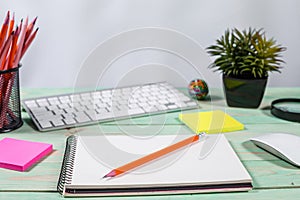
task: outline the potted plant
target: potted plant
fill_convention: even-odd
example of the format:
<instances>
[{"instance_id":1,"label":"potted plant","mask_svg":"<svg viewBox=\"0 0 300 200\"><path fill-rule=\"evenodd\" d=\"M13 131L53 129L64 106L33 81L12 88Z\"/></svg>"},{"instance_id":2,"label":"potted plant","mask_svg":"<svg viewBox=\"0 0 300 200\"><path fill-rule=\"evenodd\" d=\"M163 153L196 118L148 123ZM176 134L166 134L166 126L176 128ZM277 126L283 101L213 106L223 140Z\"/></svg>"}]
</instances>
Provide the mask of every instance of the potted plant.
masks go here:
<instances>
[{"instance_id":1,"label":"potted plant","mask_svg":"<svg viewBox=\"0 0 300 200\"><path fill-rule=\"evenodd\" d=\"M250 28L247 30L240 31L235 28L231 30L226 30L224 35L220 39L216 40L216 44L208 47L207 51L209 55L217 57L209 67L223 73L223 82L227 105L235 107L256 108L260 105L265 89L268 77L268 73L275 71L280 72L281 66L279 65L285 62L279 58L282 56L279 54L287 48L277 44L273 38L267 39L262 28L258 30Z\"/></svg>"}]
</instances>

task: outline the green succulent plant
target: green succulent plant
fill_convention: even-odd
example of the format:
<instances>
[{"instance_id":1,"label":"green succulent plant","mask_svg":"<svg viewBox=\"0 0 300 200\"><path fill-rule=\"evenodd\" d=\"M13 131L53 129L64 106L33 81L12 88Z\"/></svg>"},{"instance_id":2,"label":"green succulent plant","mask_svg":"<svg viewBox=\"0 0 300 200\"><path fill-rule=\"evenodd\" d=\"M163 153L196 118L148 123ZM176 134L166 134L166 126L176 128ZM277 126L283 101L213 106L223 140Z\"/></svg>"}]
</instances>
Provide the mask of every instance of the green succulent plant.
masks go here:
<instances>
[{"instance_id":1,"label":"green succulent plant","mask_svg":"<svg viewBox=\"0 0 300 200\"><path fill-rule=\"evenodd\" d=\"M222 71L223 74L239 78L263 78L268 76L268 72L276 71L280 72L281 67L280 64L285 62L279 57L283 57L279 54L287 49L286 48L276 44L276 42L273 38L269 39L266 38L265 33L262 28L258 30L250 28L247 30L240 31L235 28L231 30L227 29L224 34L220 39L216 40L216 44L212 45L207 48L207 52L212 56L216 57L213 63L211 63L209 67L215 69L215 71Z\"/></svg>"}]
</instances>

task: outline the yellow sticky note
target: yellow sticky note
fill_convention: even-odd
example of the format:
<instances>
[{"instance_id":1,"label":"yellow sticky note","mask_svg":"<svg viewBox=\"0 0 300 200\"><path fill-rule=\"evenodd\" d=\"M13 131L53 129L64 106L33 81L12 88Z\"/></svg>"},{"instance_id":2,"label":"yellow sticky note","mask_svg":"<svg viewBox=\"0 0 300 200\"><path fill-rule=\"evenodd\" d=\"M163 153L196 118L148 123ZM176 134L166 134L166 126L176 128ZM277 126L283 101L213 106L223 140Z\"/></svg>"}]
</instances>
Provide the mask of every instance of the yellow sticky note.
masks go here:
<instances>
[{"instance_id":1,"label":"yellow sticky note","mask_svg":"<svg viewBox=\"0 0 300 200\"><path fill-rule=\"evenodd\" d=\"M214 133L229 132L233 131L242 130L244 129L244 125L229 115L220 110L216 110L214 111L201 112L189 113L181 114L179 115L179 119L183 122L191 129L196 133L206 132L207 133Z\"/></svg>"}]
</instances>

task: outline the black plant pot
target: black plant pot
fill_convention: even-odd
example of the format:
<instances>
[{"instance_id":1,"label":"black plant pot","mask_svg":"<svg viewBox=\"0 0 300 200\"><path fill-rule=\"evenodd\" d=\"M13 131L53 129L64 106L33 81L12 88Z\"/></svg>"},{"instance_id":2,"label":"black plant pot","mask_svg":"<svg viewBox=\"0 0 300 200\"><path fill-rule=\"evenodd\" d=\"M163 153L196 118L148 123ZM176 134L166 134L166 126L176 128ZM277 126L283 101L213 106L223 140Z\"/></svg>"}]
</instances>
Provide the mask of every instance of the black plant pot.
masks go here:
<instances>
[{"instance_id":1,"label":"black plant pot","mask_svg":"<svg viewBox=\"0 0 300 200\"><path fill-rule=\"evenodd\" d=\"M225 95L226 97L227 105L232 107L253 108L258 108L262 100L265 90L267 82L268 77L257 79L249 79L241 78L243 79L238 78L230 77L232 76L223 75L223 82Z\"/></svg>"}]
</instances>

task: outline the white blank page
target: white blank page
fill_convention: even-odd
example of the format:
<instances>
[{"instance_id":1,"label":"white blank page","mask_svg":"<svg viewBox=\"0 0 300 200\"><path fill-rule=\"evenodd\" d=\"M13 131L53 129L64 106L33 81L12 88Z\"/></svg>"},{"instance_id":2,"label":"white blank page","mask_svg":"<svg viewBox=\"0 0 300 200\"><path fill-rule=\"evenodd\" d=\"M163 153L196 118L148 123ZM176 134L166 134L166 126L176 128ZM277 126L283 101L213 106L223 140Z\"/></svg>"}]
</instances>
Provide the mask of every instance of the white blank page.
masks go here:
<instances>
[{"instance_id":1,"label":"white blank page","mask_svg":"<svg viewBox=\"0 0 300 200\"><path fill-rule=\"evenodd\" d=\"M134 140L128 136L78 136L78 141L71 185L92 188L100 188L137 186L141 187L148 186L173 185L198 185L228 183L240 183L249 182L251 178L223 134L218 135L207 135L191 145L133 170L118 177L107 179L101 178L112 170L140 157L144 155L132 154L132 152L139 152L141 148L145 154L154 152L165 147L174 141L174 136L157 136L152 139L140 141ZM200 158L200 154L205 142L211 142L215 144L212 148L210 153L204 158ZM188 138L191 135L183 135L180 139ZM123 149L116 149L119 145ZM110 150L106 149L110 145Z\"/></svg>"}]
</instances>

